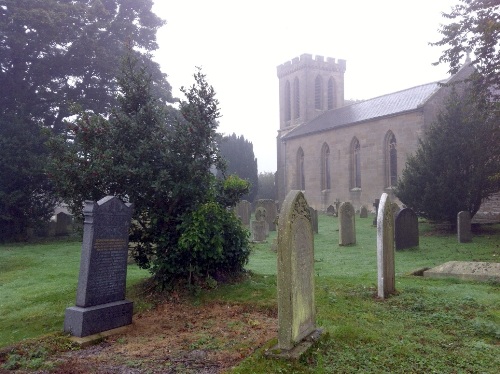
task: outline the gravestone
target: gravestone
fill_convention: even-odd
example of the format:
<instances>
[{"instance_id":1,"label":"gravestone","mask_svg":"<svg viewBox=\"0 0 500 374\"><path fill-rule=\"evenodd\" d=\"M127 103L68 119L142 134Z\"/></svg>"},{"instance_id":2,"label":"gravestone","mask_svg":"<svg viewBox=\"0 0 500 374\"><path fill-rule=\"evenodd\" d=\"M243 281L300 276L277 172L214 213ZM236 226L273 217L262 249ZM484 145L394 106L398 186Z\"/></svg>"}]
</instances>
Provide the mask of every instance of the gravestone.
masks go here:
<instances>
[{"instance_id":1,"label":"gravestone","mask_svg":"<svg viewBox=\"0 0 500 374\"><path fill-rule=\"evenodd\" d=\"M309 207L311 217L311 221L314 234L319 232L318 217L318 211L311 207Z\"/></svg>"},{"instance_id":2,"label":"gravestone","mask_svg":"<svg viewBox=\"0 0 500 374\"><path fill-rule=\"evenodd\" d=\"M72 216L63 212L59 212L56 216L55 229L55 235L58 236L66 236L70 234L71 233L72 223Z\"/></svg>"},{"instance_id":3,"label":"gravestone","mask_svg":"<svg viewBox=\"0 0 500 374\"><path fill-rule=\"evenodd\" d=\"M337 216L338 218L340 206L341 205L341 201L337 198L335 202L335 216Z\"/></svg>"},{"instance_id":4,"label":"gravestone","mask_svg":"<svg viewBox=\"0 0 500 374\"><path fill-rule=\"evenodd\" d=\"M298 190L291 190L285 199L280 213L278 227L277 280L278 290L278 342L277 349L288 351L309 340L320 333L315 324L316 315L314 277L314 239L309 208L306 200L302 192Z\"/></svg>"},{"instance_id":5,"label":"gravestone","mask_svg":"<svg viewBox=\"0 0 500 374\"><path fill-rule=\"evenodd\" d=\"M263 220L253 220L251 223L251 233L252 235L251 240L254 242L263 242L266 240L267 236L267 222Z\"/></svg>"},{"instance_id":6,"label":"gravestone","mask_svg":"<svg viewBox=\"0 0 500 374\"><path fill-rule=\"evenodd\" d=\"M338 213L339 219L338 218L339 226L339 245L343 246L345 245L356 244L355 221L355 212L354 208L350 202L345 202L340 205Z\"/></svg>"},{"instance_id":7,"label":"gravestone","mask_svg":"<svg viewBox=\"0 0 500 374\"><path fill-rule=\"evenodd\" d=\"M330 205L327 207L326 214L329 216L335 216L335 207L332 205Z\"/></svg>"},{"instance_id":8,"label":"gravestone","mask_svg":"<svg viewBox=\"0 0 500 374\"><path fill-rule=\"evenodd\" d=\"M257 202L257 207L263 207L266 211L265 221L268 223L269 231L276 231L276 225L275 221L278 214L278 211L277 206L275 201L271 199L259 199Z\"/></svg>"},{"instance_id":9,"label":"gravestone","mask_svg":"<svg viewBox=\"0 0 500 374\"><path fill-rule=\"evenodd\" d=\"M264 207L260 206L256 208L254 216L256 221L263 221L266 223L263 225L265 229L265 236L267 237L269 234L269 226L267 216L268 216L267 211Z\"/></svg>"},{"instance_id":10,"label":"gravestone","mask_svg":"<svg viewBox=\"0 0 500 374\"><path fill-rule=\"evenodd\" d=\"M383 193L380 200L377 216L377 257L378 279L378 297L384 299L395 292L395 262L394 239L394 223L393 212L390 200L387 194Z\"/></svg>"},{"instance_id":11,"label":"gravestone","mask_svg":"<svg viewBox=\"0 0 500 374\"><path fill-rule=\"evenodd\" d=\"M400 250L408 248L418 247L419 243L419 239L418 218L412 209L408 208L403 208L397 215L395 219L395 249Z\"/></svg>"},{"instance_id":12,"label":"gravestone","mask_svg":"<svg viewBox=\"0 0 500 374\"><path fill-rule=\"evenodd\" d=\"M360 218L367 218L368 216L368 212L366 206L362 205L364 206L361 206L360 211Z\"/></svg>"},{"instance_id":13,"label":"gravestone","mask_svg":"<svg viewBox=\"0 0 500 374\"><path fill-rule=\"evenodd\" d=\"M250 224L251 210L251 203L246 200L243 200L239 201L235 208L235 212L236 214L241 220L244 225L247 226Z\"/></svg>"},{"instance_id":14,"label":"gravestone","mask_svg":"<svg viewBox=\"0 0 500 374\"><path fill-rule=\"evenodd\" d=\"M375 216L373 222L373 227L374 225L376 227L377 225L378 209L380 200L379 199L375 199L375 203L374 201L373 205L375 209Z\"/></svg>"},{"instance_id":15,"label":"gravestone","mask_svg":"<svg viewBox=\"0 0 500 374\"><path fill-rule=\"evenodd\" d=\"M84 230L76 302L76 306L65 309L64 331L78 337L83 337L124 326L132 323L133 303L125 299L129 228L132 214L132 204L125 204L115 197L108 196L96 202L86 200L84 210Z\"/></svg>"},{"instance_id":16,"label":"gravestone","mask_svg":"<svg viewBox=\"0 0 500 374\"><path fill-rule=\"evenodd\" d=\"M457 237L459 243L464 243L471 242L472 238L471 225L471 217L469 211L460 211L457 216Z\"/></svg>"}]
</instances>

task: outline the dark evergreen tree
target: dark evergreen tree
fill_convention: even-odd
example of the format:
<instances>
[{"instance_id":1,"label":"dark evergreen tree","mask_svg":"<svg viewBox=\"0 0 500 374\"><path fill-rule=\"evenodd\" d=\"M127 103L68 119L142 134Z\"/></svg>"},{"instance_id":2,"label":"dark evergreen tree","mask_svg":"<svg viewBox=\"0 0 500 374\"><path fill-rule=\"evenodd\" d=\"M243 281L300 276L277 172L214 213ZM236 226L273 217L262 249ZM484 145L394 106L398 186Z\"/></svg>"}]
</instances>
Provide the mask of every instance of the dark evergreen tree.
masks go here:
<instances>
[{"instance_id":1,"label":"dark evergreen tree","mask_svg":"<svg viewBox=\"0 0 500 374\"><path fill-rule=\"evenodd\" d=\"M226 175L234 174L250 183L250 192L242 198L252 202L257 195L259 186L258 179L258 173L257 160L255 157L253 150L253 144L242 136L237 136L234 132L232 135L224 136L219 141L220 154L226 160Z\"/></svg>"},{"instance_id":2,"label":"dark evergreen tree","mask_svg":"<svg viewBox=\"0 0 500 374\"><path fill-rule=\"evenodd\" d=\"M437 122L431 126L425 134L416 153L408 158L407 163L397 187L396 196L406 205L414 210L418 215L434 221L447 221L455 224L458 211L469 211L472 217L477 212L483 199L500 190L499 179L494 177L500 173L500 120L498 104L488 100L487 94L481 95L467 88L459 92L454 87L445 108L439 116Z\"/></svg>"},{"instance_id":3,"label":"dark evergreen tree","mask_svg":"<svg viewBox=\"0 0 500 374\"><path fill-rule=\"evenodd\" d=\"M265 172L263 173L259 173L258 177L259 187L257 198L260 199L268 199L277 200L277 190L275 180L276 178L275 173L269 172Z\"/></svg>"},{"instance_id":4,"label":"dark evergreen tree","mask_svg":"<svg viewBox=\"0 0 500 374\"><path fill-rule=\"evenodd\" d=\"M150 69L155 94L163 101L172 101L170 87L158 64L152 61L150 52L156 49L156 31L164 22L151 12L152 0L43 0L3 0L0 5L0 128L0 139L2 146L0 153L0 202L4 231L15 232L17 237L24 237L27 229L40 219L45 219L53 207L54 198L50 190L50 182L43 171L47 151L43 145L47 134L40 130L44 127L57 134L66 131L65 119L72 114L71 107L77 102L88 111L109 115L110 109L117 104L119 86L116 78L123 55L129 50Z\"/></svg>"},{"instance_id":5,"label":"dark evergreen tree","mask_svg":"<svg viewBox=\"0 0 500 374\"><path fill-rule=\"evenodd\" d=\"M159 284L168 286L179 280L193 280L240 272L248 258L249 252L247 233L230 208L235 205L243 193L248 192L248 183L234 177L223 180L217 179L210 171L213 165L223 169L216 142L217 134L218 103L214 91L201 72L195 73L195 85L183 91L187 99L181 102L179 111L168 108L155 96L151 78L147 71L135 58L128 56L124 64L123 73L119 81L123 95L119 97L120 105L109 118L82 111L67 137L53 138L51 144L53 177L61 195L76 213L80 212L84 199L97 199L107 195L115 195L134 204L133 228L130 239L139 265L150 270Z\"/></svg>"}]
</instances>

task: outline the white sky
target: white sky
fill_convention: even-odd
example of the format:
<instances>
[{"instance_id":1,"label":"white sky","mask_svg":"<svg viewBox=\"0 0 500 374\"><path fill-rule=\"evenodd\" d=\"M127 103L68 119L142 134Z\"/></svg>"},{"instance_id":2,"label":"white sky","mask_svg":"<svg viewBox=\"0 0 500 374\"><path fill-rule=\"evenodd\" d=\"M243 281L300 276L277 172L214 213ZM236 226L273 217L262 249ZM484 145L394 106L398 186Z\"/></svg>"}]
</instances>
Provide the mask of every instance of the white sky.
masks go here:
<instances>
[{"instance_id":1,"label":"white sky","mask_svg":"<svg viewBox=\"0 0 500 374\"><path fill-rule=\"evenodd\" d=\"M181 97L180 86L192 86L195 67L199 66L216 92L222 115L218 129L221 133L242 135L252 143L260 172L276 171L276 137L279 123L277 66L304 53L346 60L345 87L345 99L366 99L446 78L448 69L447 65L431 66L440 56L440 48L429 46L429 42L440 40L439 25L446 22L440 12L448 12L459 0L250 0L155 0L153 11L168 23L157 33L159 48L155 55L173 88L174 96Z\"/></svg>"}]
</instances>

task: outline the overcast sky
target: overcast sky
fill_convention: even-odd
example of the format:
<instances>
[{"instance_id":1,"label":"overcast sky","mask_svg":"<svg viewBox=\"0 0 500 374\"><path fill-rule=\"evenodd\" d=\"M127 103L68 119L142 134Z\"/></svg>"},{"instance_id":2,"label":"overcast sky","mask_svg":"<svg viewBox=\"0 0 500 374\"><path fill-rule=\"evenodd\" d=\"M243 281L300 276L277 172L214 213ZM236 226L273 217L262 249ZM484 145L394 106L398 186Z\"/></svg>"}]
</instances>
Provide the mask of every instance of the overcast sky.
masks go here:
<instances>
[{"instance_id":1,"label":"overcast sky","mask_svg":"<svg viewBox=\"0 0 500 374\"><path fill-rule=\"evenodd\" d=\"M459 0L301 0L155 0L153 11L168 23L158 31L159 49L155 55L173 88L173 95L180 97L179 87L192 85L195 67L200 66L217 93L222 116L218 130L223 133L242 135L252 143L260 172L276 171L276 137L279 126L277 66L304 53L346 60L345 87L345 99L366 99L446 78L448 69L447 65L433 66L442 50L428 43L440 40L439 25L446 22L440 12L448 12Z\"/></svg>"}]
</instances>

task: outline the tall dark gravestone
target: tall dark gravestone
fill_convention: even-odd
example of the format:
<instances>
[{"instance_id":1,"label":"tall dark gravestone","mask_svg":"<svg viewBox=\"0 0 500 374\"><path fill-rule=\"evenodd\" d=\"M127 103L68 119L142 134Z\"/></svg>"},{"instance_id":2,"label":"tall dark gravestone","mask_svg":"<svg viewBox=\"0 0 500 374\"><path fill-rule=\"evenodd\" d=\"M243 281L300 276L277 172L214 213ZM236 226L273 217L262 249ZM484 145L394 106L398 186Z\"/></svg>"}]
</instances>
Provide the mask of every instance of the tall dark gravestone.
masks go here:
<instances>
[{"instance_id":1,"label":"tall dark gravestone","mask_svg":"<svg viewBox=\"0 0 500 374\"><path fill-rule=\"evenodd\" d=\"M397 213L395 220L395 249L400 250L419 246L419 239L418 218L412 209L408 208L404 208Z\"/></svg>"},{"instance_id":2,"label":"tall dark gravestone","mask_svg":"<svg viewBox=\"0 0 500 374\"><path fill-rule=\"evenodd\" d=\"M64 331L76 337L83 337L124 326L132 323L133 303L125 299L129 228L132 214L132 204L125 204L115 197L108 196L96 202L90 201L85 201L84 214L85 218L79 277L76 300L76 306L65 309Z\"/></svg>"}]
</instances>

